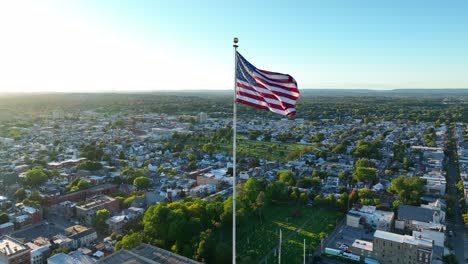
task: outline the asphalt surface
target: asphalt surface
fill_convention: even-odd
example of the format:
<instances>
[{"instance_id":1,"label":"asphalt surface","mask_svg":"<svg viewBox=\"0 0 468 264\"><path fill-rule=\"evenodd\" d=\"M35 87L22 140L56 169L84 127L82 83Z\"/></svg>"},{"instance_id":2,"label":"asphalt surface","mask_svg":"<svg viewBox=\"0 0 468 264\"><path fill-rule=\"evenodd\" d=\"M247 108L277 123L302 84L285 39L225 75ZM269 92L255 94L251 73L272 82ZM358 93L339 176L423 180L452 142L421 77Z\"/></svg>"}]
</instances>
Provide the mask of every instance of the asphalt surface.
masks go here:
<instances>
[{"instance_id":1,"label":"asphalt surface","mask_svg":"<svg viewBox=\"0 0 468 264\"><path fill-rule=\"evenodd\" d=\"M466 263L464 251L465 243L465 229L462 217L462 215L458 198L456 198L455 201L454 208L453 206L454 219L447 224L447 228L449 231L453 231L454 236L448 238L454 248L454 253L457 259L459 264ZM459 177L453 159L447 157L447 177L448 193L454 197L458 197L458 189L456 187L456 182L458 181Z\"/></svg>"}]
</instances>

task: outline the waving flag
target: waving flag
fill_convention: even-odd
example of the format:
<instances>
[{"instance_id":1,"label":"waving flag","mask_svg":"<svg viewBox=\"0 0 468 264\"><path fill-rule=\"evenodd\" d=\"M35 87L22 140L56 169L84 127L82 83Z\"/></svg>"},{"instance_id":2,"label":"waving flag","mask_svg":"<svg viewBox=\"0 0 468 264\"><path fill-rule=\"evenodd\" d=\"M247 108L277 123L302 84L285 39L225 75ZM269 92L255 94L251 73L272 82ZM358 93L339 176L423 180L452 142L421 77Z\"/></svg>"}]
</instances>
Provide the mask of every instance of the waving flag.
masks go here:
<instances>
[{"instance_id":1,"label":"waving flag","mask_svg":"<svg viewBox=\"0 0 468 264\"><path fill-rule=\"evenodd\" d=\"M240 103L261 109L273 111L272 112L287 116L293 116L296 112L295 105L299 97L299 91L295 80L291 75L262 70L258 69L246 60L240 53L236 52L237 59L236 72L236 101Z\"/></svg>"}]
</instances>

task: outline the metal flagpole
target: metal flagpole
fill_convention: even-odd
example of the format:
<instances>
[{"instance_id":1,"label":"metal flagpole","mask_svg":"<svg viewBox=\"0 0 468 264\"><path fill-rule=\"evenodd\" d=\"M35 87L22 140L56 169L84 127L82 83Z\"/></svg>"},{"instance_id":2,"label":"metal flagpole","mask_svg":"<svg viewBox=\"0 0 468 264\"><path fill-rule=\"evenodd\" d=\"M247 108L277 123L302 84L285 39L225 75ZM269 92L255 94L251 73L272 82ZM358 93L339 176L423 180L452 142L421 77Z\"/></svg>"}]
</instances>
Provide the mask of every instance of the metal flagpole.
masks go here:
<instances>
[{"instance_id":1,"label":"metal flagpole","mask_svg":"<svg viewBox=\"0 0 468 264\"><path fill-rule=\"evenodd\" d=\"M282 236L282 231L280 228L280 235L279 240L280 238L279 245L279 252L278 259L278 263L281 264L281 252Z\"/></svg>"},{"instance_id":2,"label":"metal flagpole","mask_svg":"<svg viewBox=\"0 0 468 264\"><path fill-rule=\"evenodd\" d=\"M232 263L235 264L236 262L236 131L237 115L236 92L236 86L237 80L236 76L237 66L237 47L238 39L236 36L233 40L234 54L234 88L233 111L233 173L233 209L232 244Z\"/></svg>"},{"instance_id":3,"label":"metal flagpole","mask_svg":"<svg viewBox=\"0 0 468 264\"><path fill-rule=\"evenodd\" d=\"M303 249L303 256L304 254L303 260L303 264L307 263L306 262L306 241L304 238Z\"/></svg>"}]
</instances>

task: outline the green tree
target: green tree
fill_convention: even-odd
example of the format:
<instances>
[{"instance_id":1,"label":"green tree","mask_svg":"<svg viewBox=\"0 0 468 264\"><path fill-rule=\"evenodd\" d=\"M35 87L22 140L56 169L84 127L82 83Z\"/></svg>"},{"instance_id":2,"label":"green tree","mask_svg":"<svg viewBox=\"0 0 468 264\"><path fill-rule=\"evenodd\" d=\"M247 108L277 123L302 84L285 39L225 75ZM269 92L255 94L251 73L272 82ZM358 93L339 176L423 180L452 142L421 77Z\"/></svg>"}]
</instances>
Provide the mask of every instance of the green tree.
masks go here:
<instances>
[{"instance_id":1,"label":"green tree","mask_svg":"<svg viewBox=\"0 0 468 264\"><path fill-rule=\"evenodd\" d=\"M211 156L214 152L215 151L215 147L213 143L209 142L211 143L204 144L202 147L202 149L203 151Z\"/></svg>"},{"instance_id":2,"label":"green tree","mask_svg":"<svg viewBox=\"0 0 468 264\"><path fill-rule=\"evenodd\" d=\"M145 190L151 187L151 184L150 179L144 176L141 176L134 179L133 185L139 189L141 189Z\"/></svg>"},{"instance_id":3,"label":"green tree","mask_svg":"<svg viewBox=\"0 0 468 264\"><path fill-rule=\"evenodd\" d=\"M14 193L14 197L19 201L21 201L25 199L27 195L25 190L24 188L20 188Z\"/></svg>"},{"instance_id":4,"label":"green tree","mask_svg":"<svg viewBox=\"0 0 468 264\"><path fill-rule=\"evenodd\" d=\"M188 164L187 168L189 168L187 169L193 171L197 169L197 165L194 161L190 161Z\"/></svg>"},{"instance_id":5,"label":"green tree","mask_svg":"<svg viewBox=\"0 0 468 264\"><path fill-rule=\"evenodd\" d=\"M260 220L261 225L263 221L263 211L265 207L265 194L262 190L261 192L259 192L257 197L255 201L252 205L252 207L253 211L257 214Z\"/></svg>"},{"instance_id":6,"label":"green tree","mask_svg":"<svg viewBox=\"0 0 468 264\"><path fill-rule=\"evenodd\" d=\"M75 167L79 170L83 170L96 171L101 169L102 168L102 164L101 163L96 161L88 160L89 161L85 161L80 163Z\"/></svg>"},{"instance_id":7,"label":"green tree","mask_svg":"<svg viewBox=\"0 0 468 264\"><path fill-rule=\"evenodd\" d=\"M442 262L445 264L458 264L458 262L455 255L452 253L453 254L444 255L442 258Z\"/></svg>"},{"instance_id":8,"label":"green tree","mask_svg":"<svg viewBox=\"0 0 468 264\"><path fill-rule=\"evenodd\" d=\"M121 249L132 249L136 247L142 243L143 239L143 234L138 232L133 232L135 233L128 234L123 237L122 240L117 242L115 246L115 251L117 251Z\"/></svg>"},{"instance_id":9,"label":"green tree","mask_svg":"<svg viewBox=\"0 0 468 264\"><path fill-rule=\"evenodd\" d=\"M256 177L250 177L247 181L244 186L244 191L247 198L250 203L254 203L259 194L260 190L260 184Z\"/></svg>"},{"instance_id":10,"label":"green tree","mask_svg":"<svg viewBox=\"0 0 468 264\"><path fill-rule=\"evenodd\" d=\"M389 190L398 195L399 199L403 204L418 205L421 203L420 199L423 193L424 189L424 181L417 177L398 176L397 178L392 181Z\"/></svg>"},{"instance_id":11,"label":"green tree","mask_svg":"<svg viewBox=\"0 0 468 264\"><path fill-rule=\"evenodd\" d=\"M1 213L0 216L0 225L5 223L9 222L9 219L7 214L5 213Z\"/></svg>"},{"instance_id":12,"label":"green tree","mask_svg":"<svg viewBox=\"0 0 468 264\"><path fill-rule=\"evenodd\" d=\"M110 218L110 212L106 209L100 209L102 210L98 210L92 219L92 224L94 228L95 229L100 233L104 233L108 228L108 224L107 226L106 220Z\"/></svg>"},{"instance_id":13,"label":"green tree","mask_svg":"<svg viewBox=\"0 0 468 264\"><path fill-rule=\"evenodd\" d=\"M278 172L279 181L283 182L285 185L290 186L294 186L295 184L295 176L293 172L289 170L285 171L282 171Z\"/></svg>"},{"instance_id":14,"label":"green tree","mask_svg":"<svg viewBox=\"0 0 468 264\"><path fill-rule=\"evenodd\" d=\"M76 186L77 186L79 190L82 190L90 188L90 184L89 182L84 180L80 180Z\"/></svg>"},{"instance_id":15,"label":"green tree","mask_svg":"<svg viewBox=\"0 0 468 264\"><path fill-rule=\"evenodd\" d=\"M376 166L376 164L368 159L366 158L362 158L358 160L357 159L356 166L358 167L362 167L375 168Z\"/></svg>"},{"instance_id":16,"label":"green tree","mask_svg":"<svg viewBox=\"0 0 468 264\"><path fill-rule=\"evenodd\" d=\"M303 188L310 188L314 187L314 184L311 178L309 177L305 177L297 181L296 187Z\"/></svg>"},{"instance_id":17,"label":"green tree","mask_svg":"<svg viewBox=\"0 0 468 264\"><path fill-rule=\"evenodd\" d=\"M24 183L27 186L34 187L38 187L44 184L48 179L48 177L44 170L40 167L36 167L26 172Z\"/></svg>"},{"instance_id":18,"label":"green tree","mask_svg":"<svg viewBox=\"0 0 468 264\"><path fill-rule=\"evenodd\" d=\"M353 175L353 179L357 180L355 181L367 182L371 182L375 180L377 176L377 170L374 168L361 167L357 167Z\"/></svg>"}]
</instances>

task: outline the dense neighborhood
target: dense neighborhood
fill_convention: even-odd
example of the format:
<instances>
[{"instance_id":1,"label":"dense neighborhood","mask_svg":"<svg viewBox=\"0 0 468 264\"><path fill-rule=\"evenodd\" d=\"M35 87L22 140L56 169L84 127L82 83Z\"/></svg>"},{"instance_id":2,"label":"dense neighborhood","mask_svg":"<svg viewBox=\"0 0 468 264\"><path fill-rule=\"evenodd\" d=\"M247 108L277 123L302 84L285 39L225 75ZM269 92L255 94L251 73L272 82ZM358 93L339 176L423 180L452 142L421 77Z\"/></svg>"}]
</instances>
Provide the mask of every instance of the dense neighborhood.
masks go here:
<instances>
[{"instance_id":1,"label":"dense neighborhood","mask_svg":"<svg viewBox=\"0 0 468 264\"><path fill-rule=\"evenodd\" d=\"M7 132L0 140L0 236L0 263L104 263L135 258L149 258L158 263L163 260L183 258L182 263L210 262L210 257L190 250L150 243L141 238L134 239L143 230L147 233L146 212L167 206L201 201L205 206L212 201L228 204L232 195L232 119L221 115L202 112L192 115L145 114L131 115L111 114L90 110L77 114L55 109L38 121L26 120L16 126L0 125L0 129ZM320 236L300 236L312 241L307 247L310 261L321 254L327 258L370 263L445 263L444 257L457 255L456 236L463 240L463 234L456 231L455 219L461 209L467 223L466 207L468 200L468 154L467 127L465 123L447 124L442 122L372 121L347 116L339 120L326 118L312 121L303 118L270 120L262 118L241 119L238 123L238 187L256 216L255 221L266 221L267 213L261 209L272 200L272 207L290 203L315 212L334 213L324 218L328 226L320 227ZM265 243L265 251L259 253L250 242L256 234L240 235L242 243L240 255L245 261L274 261L277 248L277 233ZM459 172L456 197L448 190L448 165ZM292 213L286 219L300 218L301 212ZM302 254L302 243L293 248ZM279 195L272 194L274 188L279 188ZM296 229L289 233L293 242Z\"/></svg>"}]
</instances>

